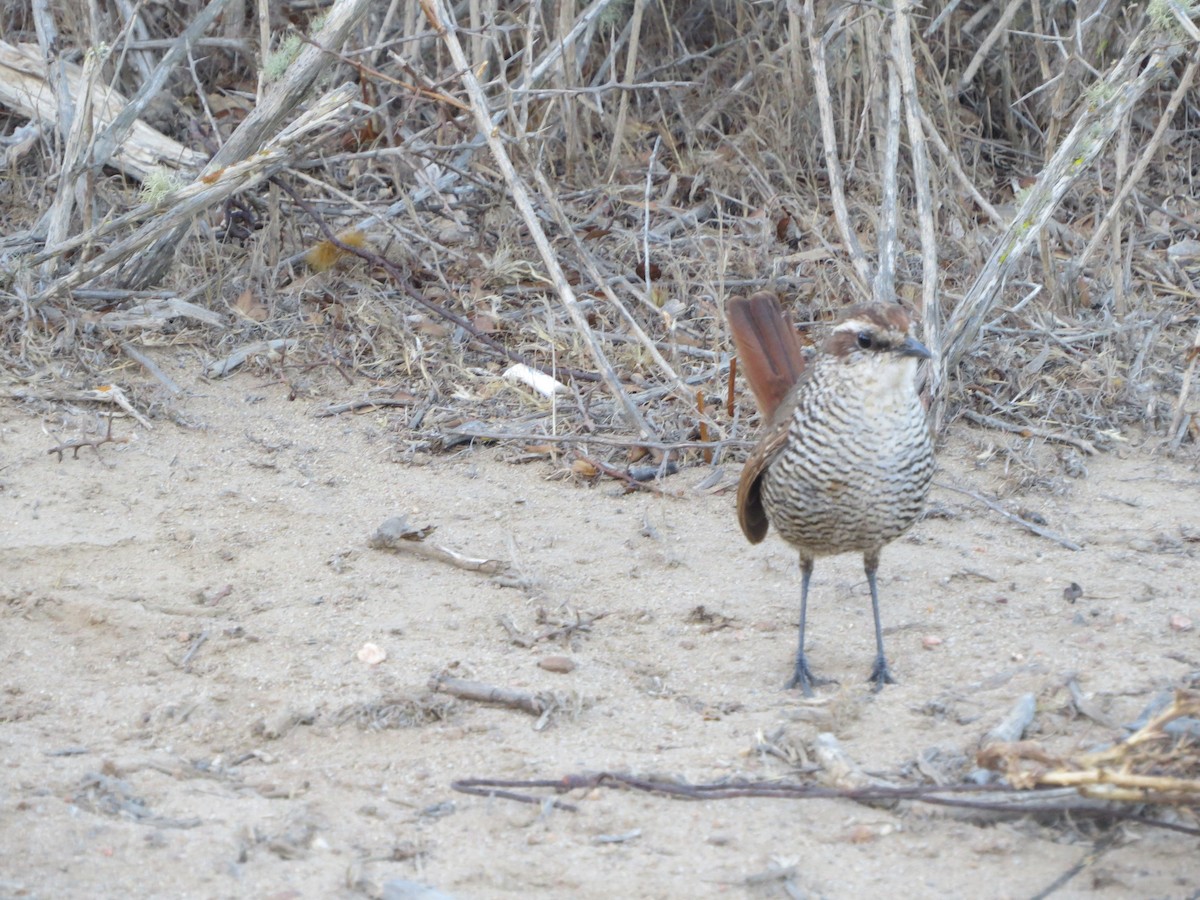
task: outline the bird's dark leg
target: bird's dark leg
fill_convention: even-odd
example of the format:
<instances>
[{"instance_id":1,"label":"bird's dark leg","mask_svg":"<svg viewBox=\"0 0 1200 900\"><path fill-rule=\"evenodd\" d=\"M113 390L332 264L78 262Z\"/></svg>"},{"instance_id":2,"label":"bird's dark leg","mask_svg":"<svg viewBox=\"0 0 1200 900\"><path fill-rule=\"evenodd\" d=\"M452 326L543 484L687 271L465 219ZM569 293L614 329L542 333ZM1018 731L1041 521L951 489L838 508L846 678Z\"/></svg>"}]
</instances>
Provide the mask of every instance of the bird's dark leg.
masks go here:
<instances>
[{"instance_id":1,"label":"bird's dark leg","mask_svg":"<svg viewBox=\"0 0 1200 900\"><path fill-rule=\"evenodd\" d=\"M876 575L879 559L879 551L875 550L864 554L864 566L870 589L874 621L876 644L876 656L872 670L868 680L874 684L873 690L877 692L881 690L884 684L892 684L896 683L889 670L884 651L879 609Z\"/></svg>"},{"instance_id":2,"label":"bird's dark leg","mask_svg":"<svg viewBox=\"0 0 1200 900\"><path fill-rule=\"evenodd\" d=\"M805 632L808 590L813 568L813 559L802 554L801 561L802 585L801 609L799 629L799 642L793 674L785 685L785 689L799 687L806 697L813 696L812 686L833 683L832 679L818 678L810 671L805 654Z\"/></svg>"}]
</instances>

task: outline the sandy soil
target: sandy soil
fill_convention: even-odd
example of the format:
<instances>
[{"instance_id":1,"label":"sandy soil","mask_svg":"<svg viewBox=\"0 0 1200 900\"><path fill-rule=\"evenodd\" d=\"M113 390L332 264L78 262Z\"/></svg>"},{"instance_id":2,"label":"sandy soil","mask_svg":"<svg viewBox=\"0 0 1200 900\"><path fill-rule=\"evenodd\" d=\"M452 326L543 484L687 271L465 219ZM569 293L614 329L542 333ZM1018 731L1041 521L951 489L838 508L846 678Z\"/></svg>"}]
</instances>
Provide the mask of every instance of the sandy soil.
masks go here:
<instances>
[{"instance_id":1,"label":"sandy soil","mask_svg":"<svg viewBox=\"0 0 1200 900\"><path fill-rule=\"evenodd\" d=\"M1032 738L1060 752L1079 751L1120 733L1076 713L1066 685L1074 676L1096 718L1131 722L1152 695L1200 671L1200 642L1185 620L1200 621L1197 465L1136 448L1087 460L1087 474L1048 481L1006 501L1085 546L1077 553L1021 530L963 495L937 489L931 516L885 552L880 582L890 660L900 683L874 696L863 683L872 657L871 616L859 560L849 556L818 563L812 598L809 656L817 672L841 680L811 703L782 688L794 649L799 577L793 552L775 538L751 548L738 532L731 493L696 490L709 471L689 468L666 483L679 497L626 494L611 480L592 486L561 478L562 463L513 464L514 448L479 448L436 457L411 456L383 412L324 419L249 375L200 384L150 431L119 421L115 433L137 438L57 461L46 450L96 424L93 414L0 406L0 897L379 897L390 880L418 881L460 899L505 897L1033 897L1092 851L1091 826L1027 820L985 821L917 804L883 808L838 801L755 799L695 802L603 789L572 794L577 813L454 792L451 781L471 777L534 779L607 769L712 782L733 777L801 779L794 765L824 731L873 774L913 783L918 760L957 779L985 733L1028 691L1039 698ZM1195 898L1200 872L1196 838L1133 825L1053 896ZM943 438L939 479L985 492L1010 484L1020 464L1003 436L960 429ZM370 533L395 514L438 529L430 539L467 554L511 562L527 586L501 586L486 574L368 547ZM564 707L544 728L518 710L428 695L429 677L444 671L508 689L557 693ZM603 616L565 641L522 646L499 622L533 637L577 616ZM375 666L357 658L368 641L388 654ZM538 667L556 655L577 665L567 674ZM1073 581L1084 591L1072 604L1062 592Z\"/></svg>"}]
</instances>

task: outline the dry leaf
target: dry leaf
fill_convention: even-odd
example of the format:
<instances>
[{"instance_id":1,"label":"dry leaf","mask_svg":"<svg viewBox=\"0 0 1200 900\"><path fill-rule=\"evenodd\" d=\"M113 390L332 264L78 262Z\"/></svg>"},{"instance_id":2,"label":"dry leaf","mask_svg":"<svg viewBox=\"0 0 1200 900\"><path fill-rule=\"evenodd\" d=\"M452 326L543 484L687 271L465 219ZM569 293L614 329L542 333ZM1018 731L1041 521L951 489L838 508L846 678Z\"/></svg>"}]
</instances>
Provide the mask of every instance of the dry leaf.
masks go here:
<instances>
[{"instance_id":1,"label":"dry leaf","mask_svg":"<svg viewBox=\"0 0 1200 900\"><path fill-rule=\"evenodd\" d=\"M233 305L236 311L252 321L259 322L265 321L268 317L269 311L266 306L256 299L252 290L248 287L236 298Z\"/></svg>"},{"instance_id":2,"label":"dry leaf","mask_svg":"<svg viewBox=\"0 0 1200 900\"><path fill-rule=\"evenodd\" d=\"M597 476L599 472L595 465L587 459L577 459L572 462L571 469L572 473L581 477L588 478L593 478Z\"/></svg>"}]
</instances>

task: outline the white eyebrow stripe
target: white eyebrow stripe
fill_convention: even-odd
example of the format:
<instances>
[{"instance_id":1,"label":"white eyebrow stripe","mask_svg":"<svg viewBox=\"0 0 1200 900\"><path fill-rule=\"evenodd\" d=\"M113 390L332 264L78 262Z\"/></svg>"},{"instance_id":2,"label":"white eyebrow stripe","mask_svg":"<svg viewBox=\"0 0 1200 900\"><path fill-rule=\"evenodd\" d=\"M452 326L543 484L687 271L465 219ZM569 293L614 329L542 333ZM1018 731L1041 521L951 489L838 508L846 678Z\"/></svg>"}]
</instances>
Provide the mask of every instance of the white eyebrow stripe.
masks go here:
<instances>
[{"instance_id":1,"label":"white eyebrow stripe","mask_svg":"<svg viewBox=\"0 0 1200 900\"><path fill-rule=\"evenodd\" d=\"M878 328L876 324L863 319L855 318L845 320L833 329L834 332L861 331L872 331Z\"/></svg>"}]
</instances>

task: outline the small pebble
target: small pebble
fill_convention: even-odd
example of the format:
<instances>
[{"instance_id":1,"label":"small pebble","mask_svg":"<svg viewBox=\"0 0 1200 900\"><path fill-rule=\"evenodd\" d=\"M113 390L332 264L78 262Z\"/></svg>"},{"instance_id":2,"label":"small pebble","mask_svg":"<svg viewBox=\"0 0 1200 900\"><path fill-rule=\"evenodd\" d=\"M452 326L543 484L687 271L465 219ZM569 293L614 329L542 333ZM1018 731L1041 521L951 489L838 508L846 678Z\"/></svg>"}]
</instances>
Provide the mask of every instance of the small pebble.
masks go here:
<instances>
[{"instance_id":1,"label":"small pebble","mask_svg":"<svg viewBox=\"0 0 1200 900\"><path fill-rule=\"evenodd\" d=\"M387 657L387 653L377 645L368 641L360 649L357 653L357 658L362 662L370 666L374 666L384 661Z\"/></svg>"},{"instance_id":2,"label":"small pebble","mask_svg":"<svg viewBox=\"0 0 1200 900\"><path fill-rule=\"evenodd\" d=\"M1193 629L1193 622L1188 616L1179 613L1170 615L1169 624L1172 629L1179 632L1187 632Z\"/></svg>"},{"instance_id":3,"label":"small pebble","mask_svg":"<svg viewBox=\"0 0 1200 900\"><path fill-rule=\"evenodd\" d=\"M943 643L943 639L935 635L927 635L922 638L922 644L925 649L930 650L934 649Z\"/></svg>"},{"instance_id":4,"label":"small pebble","mask_svg":"<svg viewBox=\"0 0 1200 900\"><path fill-rule=\"evenodd\" d=\"M544 657L538 661L538 666L544 670L561 674L566 674L572 672L576 667L576 663L568 657L555 655Z\"/></svg>"}]
</instances>

